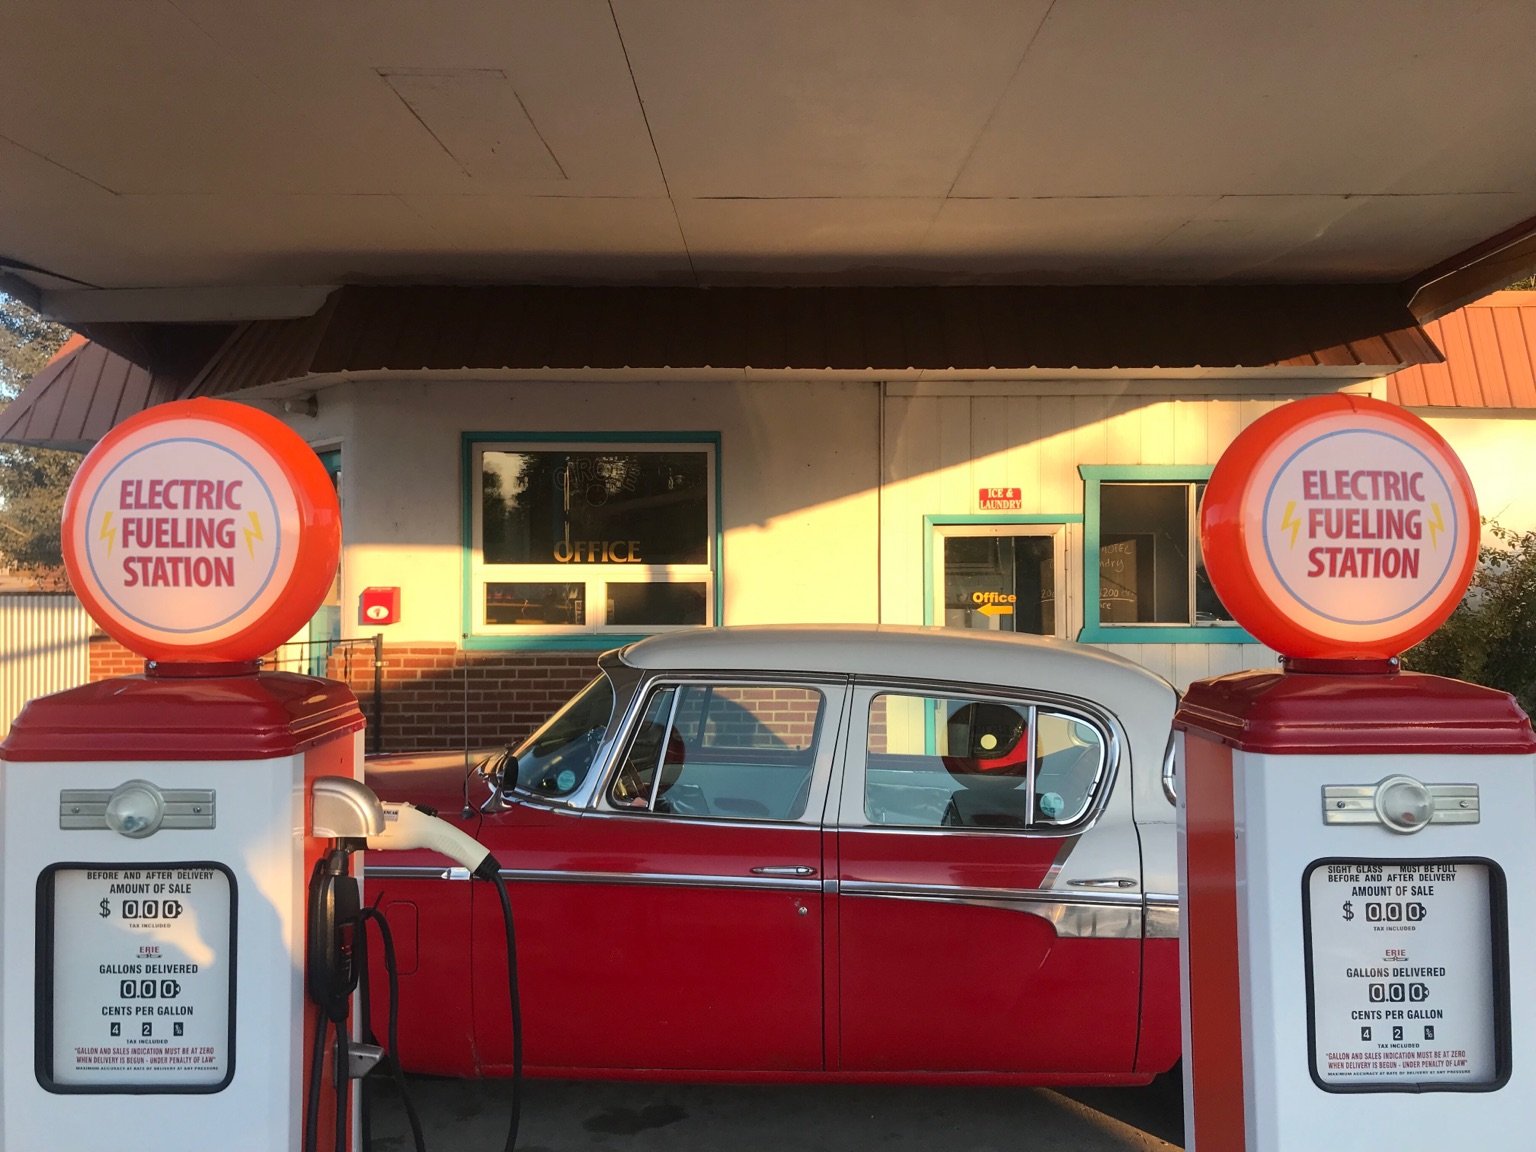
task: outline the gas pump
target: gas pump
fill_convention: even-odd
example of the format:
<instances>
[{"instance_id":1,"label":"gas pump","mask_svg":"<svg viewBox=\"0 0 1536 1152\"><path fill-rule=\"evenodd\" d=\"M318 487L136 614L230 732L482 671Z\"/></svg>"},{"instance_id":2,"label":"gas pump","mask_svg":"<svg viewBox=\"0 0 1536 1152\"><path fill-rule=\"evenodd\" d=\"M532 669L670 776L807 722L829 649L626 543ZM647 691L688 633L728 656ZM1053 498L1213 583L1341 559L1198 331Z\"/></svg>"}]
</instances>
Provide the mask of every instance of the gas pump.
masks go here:
<instances>
[{"instance_id":1,"label":"gas pump","mask_svg":"<svg viewBox=\"0 0 1536 1152\"><path fill-rule=\"evenodd\" d=\"M360 774L364 718L346 686L313 677L260 671L259 659L299 630L321 601L334 576L341 536L336 494L313 452L281 422L240 404L199 399L156 407L115 427L82 462L66 503L63 552L76 593L106 633L147 658L145 674L85 686L29 703L0 749L0 817L4 846L0 903L0 1149L274 1149L300 1145L302 1063L320 1018L306 1006L303 967L308 879L327 844L310 829L308 791L315 778ZM346 1130L347 1116L321 1115L328 1130Z\"/></svg>"},{"instance_id":2,"label":"gas pump","mask_svg":"<svg viewBox=\"0 0 1536 1152\"><path fill-rule=\"evenodd\" d=\"M336 495L316 455L282 422L238 404L196 399L157 407L114 428L83 461L67 498L63 531L65 561L78 597L108 634L147 659L145 674L85 686L29 703L0 747L0 1056L0 1150L259 1150L354 1146L360 1125L349 1083L377 1062L379 1050L353 1044L352 1002L362 962L365 910L351 860L355 851L431 848L497 885L513 954L511 907L496 860L460 830L409 804L383 804L360 782L365 719L345 685L316 677L261 671L260 658L299 630L319 606L335 575L341 533ZM513 963L509 969L514 1025L519 1020Z\"/></svg>"},{"instance_id":3,"label":"gas pump","mask_svg":"<svg viewBox=\"0 0 1536 1152\"><path fill-rule=\"evenodd\" d=\"M1241 673L1192 684L1175 718L1178 763L1187 1149L1214 1152L1392 1148L1398 1152L1526 1148L1536 1076L1529 1047L1536 1028L1536 991L1510 965L1536 948L1536 907L1525 895L1536 880L1536 740L1529 720L1506 693L1400 670L1398 655L1438 626L1464 594L1478 551L1478 508L1464 469L1438 434L1400 408L1362 398L1333 396L1292 403L1263 417L1238 437L1213 472L1201 511L1201 539L1212 583L1238 621L1283 656L1280 669Z\"/></svg>"}]
</instances>

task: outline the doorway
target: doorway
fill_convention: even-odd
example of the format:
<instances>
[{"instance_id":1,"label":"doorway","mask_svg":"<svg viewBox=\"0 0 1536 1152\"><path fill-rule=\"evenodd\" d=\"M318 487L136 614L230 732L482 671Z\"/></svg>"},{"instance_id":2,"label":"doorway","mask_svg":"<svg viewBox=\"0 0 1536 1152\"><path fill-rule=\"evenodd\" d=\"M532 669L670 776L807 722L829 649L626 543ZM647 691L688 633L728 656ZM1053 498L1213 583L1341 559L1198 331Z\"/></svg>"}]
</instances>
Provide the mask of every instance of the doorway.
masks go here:
<instances>
[{"instance_id":1,"label":"doorway","mask_svg":"<svg viewBox=\"0 0 1536 1152\"><path fill-rule=\"evenodd\" d=\"M933 525L930 622L947 627L1024 633L1065 638L1067 622L1066 524L1062 523L1023 524L1003 523Z\"/></svg>"}]
</instances>

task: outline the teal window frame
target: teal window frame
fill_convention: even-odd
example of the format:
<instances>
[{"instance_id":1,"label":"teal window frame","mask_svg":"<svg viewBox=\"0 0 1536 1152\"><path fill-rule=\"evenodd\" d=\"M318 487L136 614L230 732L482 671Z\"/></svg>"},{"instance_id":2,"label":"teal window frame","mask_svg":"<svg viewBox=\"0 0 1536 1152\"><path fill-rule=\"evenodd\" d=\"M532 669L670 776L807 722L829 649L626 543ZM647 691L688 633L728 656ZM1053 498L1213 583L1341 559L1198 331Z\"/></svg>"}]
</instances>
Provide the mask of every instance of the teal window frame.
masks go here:
<instances>
[{"instance_id":1,"label":"teal window frame","mask_svg":"<svg viewBox=\"0 0 1536 1152\"><path fill-rule=\"evenodd\" d=\"M1078 636L1079 641L1106 644L1254 644L1259 643L1247 630L1237 625L1105 624L1100 621L1100 580L1098 559L1101 545L1101 486L1105 483L1201 483L1208 480L1213 470L1211 465L1079 465L1079 472L1084 482L1084 554L1083 563L1084 625Z\"/></svg>"},{"instance_id":2,"label":"teal window frame","mask_svg":"<svg viewBox=\"0 0 1536 1152\"><path fill-rule=\"evenodd\" d=\"M691 431L631 433L476 431L461 433L461 587L462 647L467 650L574 651L603 651L653 635L652 631L573 631L522 636L475 632L475 562L478 545L474 533L474 511L478 488L474 464L477 447L503 445L536 447L555 444L646 447L664 444L700 445L713 449L712 491L714 514L712 549L712 619L716 625L724 624L724 548L721 438L719 433Z\"/></svg>"}]
</instances>

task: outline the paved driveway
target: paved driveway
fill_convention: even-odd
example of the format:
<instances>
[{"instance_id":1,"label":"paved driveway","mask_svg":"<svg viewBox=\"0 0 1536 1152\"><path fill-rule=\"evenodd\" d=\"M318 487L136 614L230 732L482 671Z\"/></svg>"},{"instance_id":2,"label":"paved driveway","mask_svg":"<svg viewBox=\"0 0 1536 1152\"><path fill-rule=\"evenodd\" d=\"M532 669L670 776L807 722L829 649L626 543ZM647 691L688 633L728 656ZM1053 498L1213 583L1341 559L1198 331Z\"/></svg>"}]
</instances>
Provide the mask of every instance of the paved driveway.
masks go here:
<instances>
[{"instance_id":1,"label":"paved driveway","mask_svg":"<svg viewBox=\"0 0 1536 1152\"><path fill-rule=\"evenodd\" d=\"M526 1152L586 1152L618 1148L630 1152L828 1152L879 1148L883 1152L1134 1152L1182 1148L1181 1108L1173 1085L1139 1089L1050 1091L1038 1089L859 1087L695 1086L529 1081L518 1148ZM432 1152L500 1152L507 1131L507 1082L455 1082L412 1077L410 1083ZM375 1090L373 1147L388 1152L411 1149L409 1129L393 1085L383 1081Z\"/></svg>"}]
</instances>

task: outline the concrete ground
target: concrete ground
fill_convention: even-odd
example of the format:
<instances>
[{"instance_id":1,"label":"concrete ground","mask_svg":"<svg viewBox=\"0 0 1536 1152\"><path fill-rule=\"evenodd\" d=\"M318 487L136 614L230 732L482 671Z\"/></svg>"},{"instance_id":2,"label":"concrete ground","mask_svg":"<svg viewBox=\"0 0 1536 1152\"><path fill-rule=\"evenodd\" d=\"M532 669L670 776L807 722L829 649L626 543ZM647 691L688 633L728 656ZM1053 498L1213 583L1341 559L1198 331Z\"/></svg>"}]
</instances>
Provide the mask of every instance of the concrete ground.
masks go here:
<instances>
[{"instance_id":1,"label":"concrete ground","mask_svg":"<svg viewBox=\"0 0 1536 1152\"><path fill-rule=\"evenodd\" d=\"M1133 1152L1183 1148L1182 1109L1175 1083L1143 1089L1044 1090L958 1087L916 1088L889 1086L714 1086L536 1081L527 1082L518 1148L524 1152L597 1152L606 1148L633 1152L826 1152L873 1149L889 1152ZM498 1152L503 1148L508 1122L508 1085L506 1081L462 1082L415 1077L408 1078L430 1152ZM413 1141L395 1086L383 1080L373 1089L372 1146L382 1152L409 1152Z\"/></svg>"}]
</instances>

